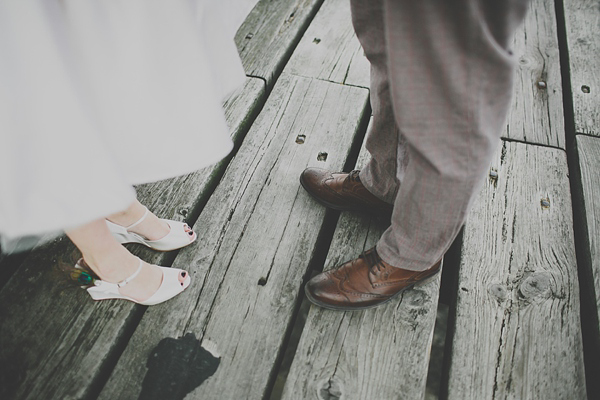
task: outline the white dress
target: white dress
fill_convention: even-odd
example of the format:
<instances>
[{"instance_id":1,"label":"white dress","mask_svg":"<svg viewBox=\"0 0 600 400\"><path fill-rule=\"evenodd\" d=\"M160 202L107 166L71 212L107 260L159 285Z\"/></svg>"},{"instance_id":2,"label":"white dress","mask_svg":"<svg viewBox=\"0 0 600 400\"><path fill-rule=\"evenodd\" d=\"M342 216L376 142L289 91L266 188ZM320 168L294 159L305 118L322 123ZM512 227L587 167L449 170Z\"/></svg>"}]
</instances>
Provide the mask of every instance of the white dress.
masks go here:
<instances>
[{"instance_id":1,"label":"white dress","mask_svg":"<svg viewBox=\"0 0 600 400\"><path fill-rule=\"evenodd\" d=\"M244 74L233 39L237 29L256 0L0 0L0 235L4 242L26 235L36 235L76 226L126 208L136 198L132 185L163 179L191 172L220 160L233 148L221 105L223 97L244 82Z\"/></svg>"}]
</instances>

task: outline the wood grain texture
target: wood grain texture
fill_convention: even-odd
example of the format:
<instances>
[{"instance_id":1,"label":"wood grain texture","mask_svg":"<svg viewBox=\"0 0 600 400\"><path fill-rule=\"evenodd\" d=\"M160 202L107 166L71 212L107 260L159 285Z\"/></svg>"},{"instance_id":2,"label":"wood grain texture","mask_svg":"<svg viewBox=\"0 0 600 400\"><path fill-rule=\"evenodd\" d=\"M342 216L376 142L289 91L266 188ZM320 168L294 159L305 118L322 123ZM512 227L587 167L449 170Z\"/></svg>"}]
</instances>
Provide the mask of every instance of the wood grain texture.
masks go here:
<instances>
[{"instance_id":1,"label":"wood grain texture","mask_svg":"<svg viewBox=\"0 0 600 400\"><path fill-rule=\"evenodd\" d=\"M350 4L349 0L327 0L322 6L307 30L286 67L286 72L297 75L325 80L338 83L368 88L370 83L370 65L354 32L351 19Z\"/></svg>"},{"instance_id":2,"label":"wood grain texture","mask_svg":"<svg viewBox=\"0 0 600 400\"><path fill-rule=\"evenodd\" d=\"M490 177L484 185L469 216L465 229L457 292L456 315L453 332L448 388L448 399L586 399L584 378L577 269L574 246L572 213L566 156L563 150L504 141L492 163Z\"/></svg>"},{"instance_id":3,"label":"wood grain texture","mask_svg":"<svg viewBox=\"0 0 600 400\"><path fill-rule=\"evenodd\" d=\"M137 398L146 370L145 363L151 351L162 338L192 333L204 343L208 340L215 344L222 357L218 372L185 398L220 399L261 398L265 394L283 341L291 320L306 269L310 261L324 216L324 210L316 207L299 185L298 176L305 167L318 165L327 168L337 169L343 166L367 105L368 90L284 75L277 82L264 108L194 227L199 236L197 242L181 250L173 266L189 269L194 283L182 294L167 303L150 308L142 320L101 395L101 399ZM318 161L318 153L328 153L325 161Z\"/></svg>"},{"instance_id":4,"label":"wood grain texture","mask_svg":"<svg viewBox=\"0 0 600 400\"><path fill-rule=\"evenodd\" d=\"M236 43L247 75L264 79L269 90L271 89L305 31L321 4L324 0L261 0L256 5L238 31L235 38Z\"/></svg>"},{"instance_id":5,"label":"wood grain texture","mask_svg":"<svg viewBox=\"0 0 600 400\"><path fill-rule=\"evenodd\" d=\"M121 344L119 340L141 314L142 309L132 303L124 301L93 302L85 291L65 284L65 276L57 272L60 265L72 265L81 256L67 238L63 237L32 251L0 293L0 398L21 399L81 399L89 395L105 364ZM190 175L161 182L141 188L138 198L161 217L184 220L181 210L191 209L198 200L208 196L211 189L210 180L215 174L215 170L225 166L218 164ZM247 118L259 104L265 89L262 80L252 78L247 80L244 90L235 94L227 102L228 121L232 129L234 138L239 141L247 124ZM140 245L131 245L132 252L150 263L163 264L170 255L151 251Z\"/></svg>"},{"instance_id":6,"label":"wood grain texture","mask_svg":"<svg viewBox=\"0 0 600 400\"><path fill-rule=\"evenodd\" d=\"M514 48L514 53L518 60L514 88L513 100L509 113L506 131L503 133L503 137L527 142L565 148L565 139L562 86L555 11L553 0L532 0L525 21L515 35Z\"/></svg>"},{"instance_id":7,"label":"wood grain texture","mask_svg":"<svg viewBox=\"0 0 600 400\"><path fill-rule=\"evenodd\" d=\"M576 148L579 162L579 174L578 181L581 185L581 200L583 204L579 204L583 218L579 223L584 231L584 241L582 245L586 247L586 262L579 266L590 270L584 272L583 276L588 278L582 284L582 291L584 284L589 292L588 295L595 304L594 310L597 314L597 321L600 321L600 194L598 189L600 181L600 171L598 167L600 163L600 138L578 135ZM595 328L600 332L600 325Z\"/></svg>"},{"instance_id":8,"label":"wood grain texture","mask_svg":"<svg viewBox=\"0 0 600 400\"><path fill-rule=\"evenodd\" d=\"M93 380L128 323L128 319L134 311L130 303L122 302L95 304L86 292L74 286L67 285L66 278L56 272L60 265L73 265L80 254L67 238L63 237L32 251L0 293L0 397L8 399L79 399L87 395Z\"/></svg>"},{"instance_id":9,"label":"wood grain texture","mask_svg":"<svg viewBox=\"0 0 600 400\"><path fill-rule=\"evenodd\" d=\"M375 309L351 312L337 312L312 306L284 389L283 399L349 399L424 399L430 349L436 315L440 278L439 273L435 278L406 292L391 302ZM350 213L342 213L335 231L326 263L325 271L358 256L360 252L374 246L387 226L374 219ZM368 159L364 146L356 166L360 169Z\"/></svg>"},{"instance_id":10,"label":"wood grain texture","mask_svg":"<svg viewBox=\"0 0 600 400\"><path fill-rule=\"evenodd\" d=\"M597 36L600 29L600 3L596 0L581 0L579 1L564 1L565 22L566 26L570 76L573 102L575 129L577 133L600 136L600 72L598 68L600 64L600 41Z\"/></svg>"}]
</instances>

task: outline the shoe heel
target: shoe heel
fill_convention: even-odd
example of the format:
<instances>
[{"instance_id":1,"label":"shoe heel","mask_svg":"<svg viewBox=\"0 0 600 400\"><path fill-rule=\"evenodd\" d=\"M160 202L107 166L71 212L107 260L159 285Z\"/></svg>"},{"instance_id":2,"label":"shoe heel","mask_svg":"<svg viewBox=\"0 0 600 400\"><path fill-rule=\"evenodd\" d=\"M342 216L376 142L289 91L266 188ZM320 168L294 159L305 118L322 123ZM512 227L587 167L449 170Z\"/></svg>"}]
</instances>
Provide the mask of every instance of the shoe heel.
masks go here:
<instances>
[{"instance_id":1,"label":"shoe heel","mask_svg":"<svg viewBox=\"0 0 600 400\"><path fill-rule=\"evenodd\" d=\"M91 287L87 289L86 289L88 293L92 298L94 300L102 300L110 298L108 293L102 292L95 288L96 287Z\"/></svg>"},{"instance_id":2,"label":"shoe heel","mask_svg":"<svg viewBox=\"0 0 600 400\"><path fill-rule=\"evenodd\" d=\"M128 234L127 230L123 227L111 222L112 221L105 220L107 226L112 235L121 243L125 242L127 238L126 237Z\"/></svg>"},{"instance_id":3,"label":"shoe heel","mask_svg":"<svg viewBox=\"0 0 600 400\"><path fill-rule=\"evenodd\" d=\"M113 237L121 244L123 244L130 243L131 241L129 237L120 233L112 233Z\"/></svg>"},{"instance_id":4,"label":"shoe heel","mask_svg":"<svg viewBox=\"0 0 600 400\"><path fill-rule=\"evenodd\" d=\"M92 298L92 299L97 301L102 300L127 298L117 293L115 293L105 289L107 288L101 288L97 286L94 286L86 289L88 293Z\"/></svg>"},{"instance_id":5,"label":"shoe heel","mask_svg":"<svg viewBox=\"0 0 600 400\"><path fill-rule=\"evenodd\" d=\"M133 243L140 243L139 239L134 235L127 231L127 229L119 225L113 223L107 220L106 221L107 226L112 235L120 244Z\"/></svg>"},{"instance_id":6,"label":"shoe heel","mask_svg":"<svg viewBox=\"0 0 600 400\"><path fill-rule=\"evenodd\" d=\"M426 278L418 282L414 285L415 287L418 286L424 285L434 280L439 275L437 274L441 274L443 265L443 260L442 258L439 269L434 273Z\"/></svg>"}]
</instances>

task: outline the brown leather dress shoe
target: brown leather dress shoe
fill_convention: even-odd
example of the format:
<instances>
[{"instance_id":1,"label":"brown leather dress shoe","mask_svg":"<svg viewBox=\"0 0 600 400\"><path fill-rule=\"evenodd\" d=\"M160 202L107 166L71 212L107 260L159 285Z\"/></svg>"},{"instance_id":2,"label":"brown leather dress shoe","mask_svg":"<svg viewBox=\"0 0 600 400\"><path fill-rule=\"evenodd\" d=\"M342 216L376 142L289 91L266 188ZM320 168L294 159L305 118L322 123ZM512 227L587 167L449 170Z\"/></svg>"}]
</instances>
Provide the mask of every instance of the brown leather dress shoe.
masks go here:
<instances>
[{"instance_id":1,"label":"brown leather dress shoe","mask_svg":"<svg viewBox=\"0 0 600 400\"><path fill-rule=\"evenodd\" d=\"M389 218L392 212L393 206L378 198L368 191L361 182L359 176L359 171L355 170L349 173L341 172L337 173L333 173L327 170L315 168L307 168L302 173L300 177L300 182L306 191L320 203L327 207L338 210L360 212Z\"/></svg>"},{"instance_id":2,"label":"brown leather dress shoe","mask_svg":"<svg viewBox=\"0 0 600 400\"><path fill-rule=\"evenodd\" d=\"M375 247L364 253L357 259L345 263L334 269L320 274L311 279L305 286L305 292L309 300L314 304L329 309L346 311L351 310L358 310L370 308L383 304L418 283L434 275L440 271L442 262L441 260L425 271L412 271L394 267L384 262L377 253Z\"/></svg>"}]
</instances>

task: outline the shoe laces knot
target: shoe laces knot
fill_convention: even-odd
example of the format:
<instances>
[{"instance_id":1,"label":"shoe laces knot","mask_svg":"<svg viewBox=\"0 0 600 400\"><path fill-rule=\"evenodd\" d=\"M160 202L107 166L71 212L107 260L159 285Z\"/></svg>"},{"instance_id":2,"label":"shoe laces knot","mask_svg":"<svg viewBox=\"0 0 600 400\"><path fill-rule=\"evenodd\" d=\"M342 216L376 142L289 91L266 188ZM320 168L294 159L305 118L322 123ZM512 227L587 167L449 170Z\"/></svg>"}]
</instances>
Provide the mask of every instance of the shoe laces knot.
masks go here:
<instances>
[{"instance_id":1,"label":"shoe laces knot","mask_svg":"<svg viewBox=\"0 0 600 400\"><path fill-rule=\"evenodd\" d=\"M350 172L348 176L348 179L353 182L357 182L360 183L361 181L359 176L360 170L354 170Z\"/></svg>"},{"instance_id":2,"label":"shoe laces knot","mask_svg":"<svg viewBox=\"0 0 600 400\"><path fill-rule=\"evenodd\" d=\"M366 251L361 255L366 261L370 271L373 275L377 275L386 269L386 267L383 262L383 261L378 254L375 247L371 249Z\"/></svg>"}]
</instances>

